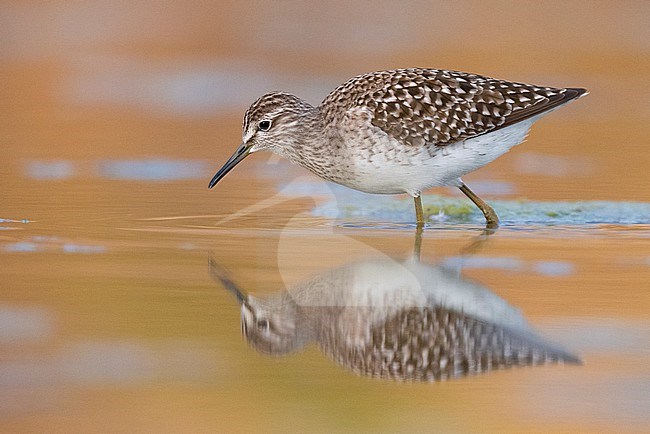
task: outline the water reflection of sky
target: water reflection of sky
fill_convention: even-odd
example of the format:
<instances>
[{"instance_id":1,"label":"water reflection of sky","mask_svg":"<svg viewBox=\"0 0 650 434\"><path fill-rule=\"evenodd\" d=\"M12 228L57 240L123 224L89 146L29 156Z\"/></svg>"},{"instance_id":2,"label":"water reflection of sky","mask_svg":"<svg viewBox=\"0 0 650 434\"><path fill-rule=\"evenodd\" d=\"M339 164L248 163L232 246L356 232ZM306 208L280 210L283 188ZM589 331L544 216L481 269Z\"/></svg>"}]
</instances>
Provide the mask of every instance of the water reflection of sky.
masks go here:
<instances>
[{"instance_id":1,"label":"water reflection of sky","mask_svg":"<svg viewBox=\"0 0 650 434\"><path fill-rule=\"evenodd\" d=\"M38 180L54 180L72 178L75 174L75 168L72 162L64 160L55 160L51 161L30 161L25 164L25 172L28 178Z\"/></svg>"},{"instance_id":2,"label":"water reflection of sky","mask_svg":"<svg viewBox=\"0 0 650 434\"><path fill-rule=\"evenodd\" d=\"M5 304L0 304L0 344L6 345L11 344L23 344L26 342L38 342L46 339L52 336L54 326L51 312L44 308L38 307L22 307Z\"/></svg>"},{"instance_id":3,"label":"water reflection of sky","mask_svg":"<svg viewBox=\"0 0 650 434\"><path fill-rule=\"evenodd\" d=\"M97 166L97 175L102 178L126 180L167 181L201 178L205 176L206 168L206 163L202 161L191 160L150 159L152 160L108 160L100 161Z\"/></svg>"},{"instance_id":4,"label":"water reflection of sky","mask_svg":"<svg viewBox=\"0 0 650 434\"><path fill-rule=\"evenodd\" d=\"M203 178L208 176L210 169L207 161L199 160L181 160L162 158L153 159L101 160L93 163L81 162L74 162L65 160L43 161L38 160L26 162L24 172L28 178L38 180L58 180L69 179L77 177L92 176L106 179L144 181L172 181Z\"/></svg>"},{"instance_id":5,"label":"water reflection of sky","mask_svg":"<svg viewBox=\"0 0 650 434\"><path fill-rule=\"evenodd\" d=\"M33 236L23 241L5 243L0 249L7 253L24 253L45 252L54 253L77 254L94 254L103 253L107 250L105 246L98 244L85 244L62 239L58 237L44 236Z\"/></svg>"},{"instance_id":6,"label":"water reflection of sky","mask_svg":"<svg viewBox=\"0 0 650 434\"><path fill-rule=\"evenodd\" d=\"M553 277L565 276L574 274L574 264L564 261L526 261L513 257L458 256L447 257L442 264L448 267L470 269L499 269L513 272L534 273L546 276Z\"/></svg>"}]
</instances>

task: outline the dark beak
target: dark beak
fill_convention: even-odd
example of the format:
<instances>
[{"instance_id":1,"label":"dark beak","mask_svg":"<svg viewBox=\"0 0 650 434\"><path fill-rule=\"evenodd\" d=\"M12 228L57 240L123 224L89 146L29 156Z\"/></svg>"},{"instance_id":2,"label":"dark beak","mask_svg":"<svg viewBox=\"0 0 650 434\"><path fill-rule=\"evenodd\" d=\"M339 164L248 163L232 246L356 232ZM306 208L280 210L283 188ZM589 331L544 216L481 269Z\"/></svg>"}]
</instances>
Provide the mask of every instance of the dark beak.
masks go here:
<instances>
[{"instance_id":1,"label":"dark beak","mask_svg":"<svg viewBox=\"0 0 650 434\"><path fill-rule=\"evenodd\" d=\"M250 148L244 143L242 143L233 154L227 161L223 166L214 176L211 180L208 187L211 189L231 170L250 153Z\"/></svg>"},{"instance_id":2,"label":"dark beak","mask_svg":"<svg viewBox=\"0 0 650 434\"><path fill-rule=\"evenodd\" d=\"M216 282L221 284L228 291L235 296L240 304L246 303L248 296L233 282L225 268L224 268L217 263L211 254L209 254L208 262L210 277Z\"/></svg>"}]
</instances>

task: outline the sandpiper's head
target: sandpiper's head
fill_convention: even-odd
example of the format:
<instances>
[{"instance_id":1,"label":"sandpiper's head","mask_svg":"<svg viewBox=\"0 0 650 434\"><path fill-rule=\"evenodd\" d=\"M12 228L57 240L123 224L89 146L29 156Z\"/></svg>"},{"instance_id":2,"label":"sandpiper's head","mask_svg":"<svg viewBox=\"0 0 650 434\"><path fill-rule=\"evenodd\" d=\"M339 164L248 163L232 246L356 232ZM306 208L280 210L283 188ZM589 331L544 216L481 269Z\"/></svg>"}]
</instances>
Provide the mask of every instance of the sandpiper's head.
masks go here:
<instances>
[{"instance_id":1,"label":"sandpiper's head","mask_svg":"<svg viewBox=\"0 0 650 434\"><path fill-rule=\"evenodd\" d=\"M245 113L243 122L242 143L219 171L215 175L209 183L210 189L233 168L249 154L262 150L270 150L280 155L290 157L293 149L302 139L302 125L306 116L314 111L314 107L303 100L291 94L280 92L272 92L264 95L254 102Z\"/></svg>"},{"instance_id":2,"label":"sandpiper's head","mask_svg":"<svg viewBox=\"0 0 650 434\"><path fill-rule=\"evenodd\" d=\"M301 349L310 341L307 331L308 327L298 321L297 305L286 297L270 297L266 299L259 299L250 295L242 304L241 311L242 315L241 320L242 332L250 345L262 353L274 355L283 355Z\"/></svg>"}]
</instances>

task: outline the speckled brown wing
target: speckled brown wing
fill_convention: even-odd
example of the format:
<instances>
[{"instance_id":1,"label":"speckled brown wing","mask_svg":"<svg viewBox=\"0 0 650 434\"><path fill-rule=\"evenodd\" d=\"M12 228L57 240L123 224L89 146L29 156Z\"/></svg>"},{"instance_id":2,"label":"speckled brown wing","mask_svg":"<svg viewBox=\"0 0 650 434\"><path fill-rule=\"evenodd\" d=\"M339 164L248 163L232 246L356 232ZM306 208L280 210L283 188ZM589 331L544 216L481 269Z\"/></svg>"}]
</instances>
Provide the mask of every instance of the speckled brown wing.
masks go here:
<instances>
[{"instance_id":1,"label":"speckled brown wing","mask_svg":"<svg viewBox=\"0 0 650 434\"><path fill-rule=\"evenodd\" d=\"M370 339L364 344L343 345L331 339L323 339L321 343L325 351L339 363L362 375L408 381L438 381L452 379L474 374L479 374L514 366L530 366L560 362L581 364L579 359L559 348L553 347L534 336L525 336L494 324L487 323L472 317L440 307L403 309L387 319L384 323L374 325L369 331Z\"/></svg>"},{"instance_id":2,"label":"speckled brown wing","mask_svg":"<svg viewBox=\"0 0 650 434\"><path fill-rule=\"evenodd\" d=\"M356 77L338 87L325 99L324 104L344 111L356 107L367 107L372 114L372 124L380 128L393 138L415 146L430 144L441 146L497 130L548 111L582 95L587 90L574 88L562 89L510 82L467 73L443 70L414 68L370 73Z\"/></svg>"}]
</instances>

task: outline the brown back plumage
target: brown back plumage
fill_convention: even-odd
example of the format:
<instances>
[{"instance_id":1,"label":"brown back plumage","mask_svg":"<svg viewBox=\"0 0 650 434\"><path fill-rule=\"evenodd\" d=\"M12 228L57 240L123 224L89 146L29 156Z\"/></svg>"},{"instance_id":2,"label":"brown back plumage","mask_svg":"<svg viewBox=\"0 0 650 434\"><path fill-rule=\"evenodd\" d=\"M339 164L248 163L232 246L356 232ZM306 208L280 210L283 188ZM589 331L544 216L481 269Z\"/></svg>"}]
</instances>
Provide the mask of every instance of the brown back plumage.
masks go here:
<instances>
[{"instance_id":1,"label":"brown back plumage","mask_svg":"<svg viewBox=\"0 0 650 434\"><path fill-rule=\"evenodd\" d=\"M415 146L430 144L441 146L497 130L549 111L586 93L586 89L574 88L556 88L504 81L474 74L445 70L412 68L369 73L354 78L338 87L328 95L320 106L326 118L330 119L348 110L359 107L368 108L372 117L372 124L396 139Z\"/></svg>"}]
</instances>

